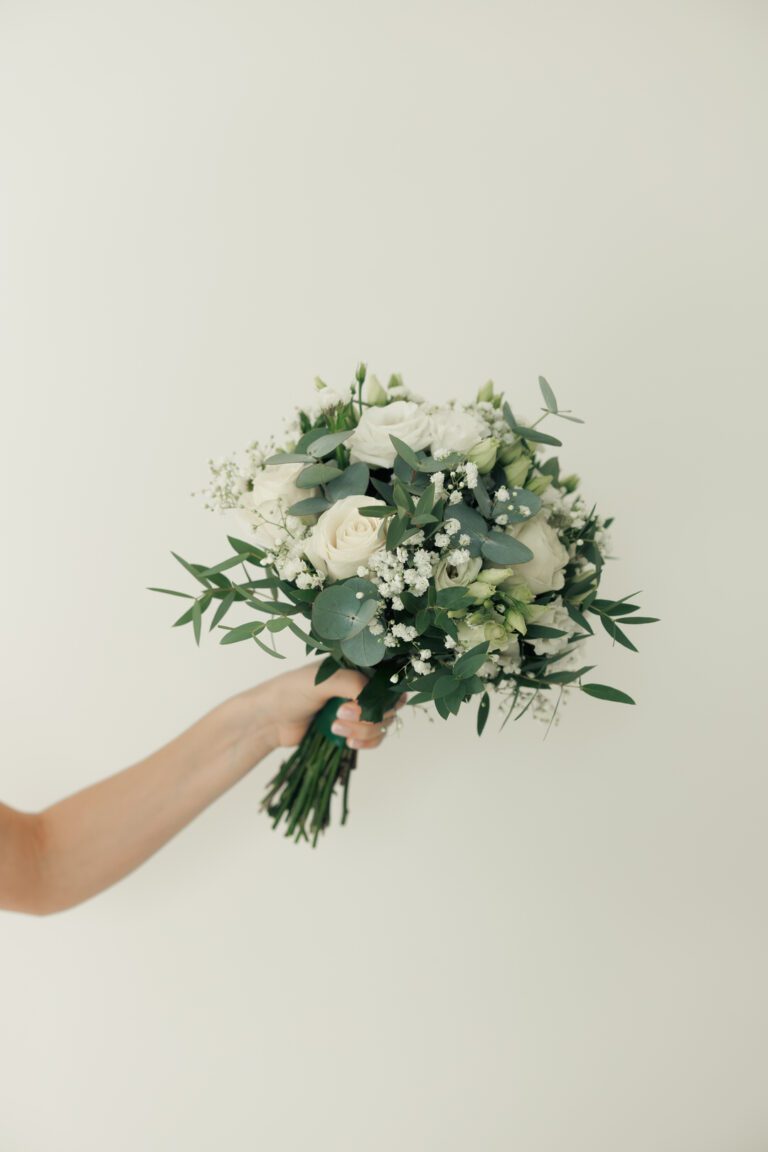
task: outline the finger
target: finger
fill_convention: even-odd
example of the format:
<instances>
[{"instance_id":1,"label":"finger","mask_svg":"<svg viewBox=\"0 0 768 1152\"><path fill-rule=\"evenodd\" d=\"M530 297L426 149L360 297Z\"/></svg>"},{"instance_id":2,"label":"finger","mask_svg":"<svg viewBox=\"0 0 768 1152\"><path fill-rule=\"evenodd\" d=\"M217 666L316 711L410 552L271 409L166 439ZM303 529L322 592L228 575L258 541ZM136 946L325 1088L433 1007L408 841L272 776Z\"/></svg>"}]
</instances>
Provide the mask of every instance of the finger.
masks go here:
<instances>
[{"instance_id":1,"label":"finger","mask_svg":"<svg viewBox=\"0 0 768 1152\"><path fill-rule=\"evenodd\" d=\"M379 747L383 741L384 737L382 733L378 737L369 740L347 739L347 746L351 749L358 751L366 750L370 751Z\"/></svg>"},{"instance_id":2,"label":"finger","mask_svg":"<svg viewBox=\"0 0 768 1152\"><path fill-rule=\"evenodd\" d=\"M377 738L382 738L388 726L388 722L383 722L379 724L357 721L341 721L337 719L332 726L332 731L336 734L345 738L365 741Z\"/></svg>"},{"instance_id":3,"label":"finger","mask_svg":"<svg viewBox=\"0 0 768 1152\"><path fill-rule=\"evenodd\" d=\"M361 707L355 700L349 700L339 706L337 713L337 719L344 721L354 721L358 720L361 714Z\"/></svg>"}]
</instances>

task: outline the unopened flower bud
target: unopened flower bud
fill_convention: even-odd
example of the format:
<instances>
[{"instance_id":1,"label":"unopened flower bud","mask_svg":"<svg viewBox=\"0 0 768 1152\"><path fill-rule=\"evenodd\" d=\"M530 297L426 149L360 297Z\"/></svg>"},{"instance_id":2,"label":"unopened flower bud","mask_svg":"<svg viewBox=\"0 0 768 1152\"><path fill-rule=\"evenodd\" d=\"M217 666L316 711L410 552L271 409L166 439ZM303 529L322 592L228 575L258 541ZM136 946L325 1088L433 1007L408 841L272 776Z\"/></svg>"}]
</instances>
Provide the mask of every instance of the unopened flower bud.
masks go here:
<instances>
[{"instance_id":1,"label":"unopened flower bud","mask_svg":"<svg viewBox=\"0 0 768 1152\"><path fill-rule=\"evenodd\" d=\"M360 362L357 367L355 377L358 383L362 385L365 381L367 368L366 363Z\"/></svg>"},{"instance_id":2,"label":"unopened flower bud","mask_svg":"<svg viewBox=\"0 0 768 1152\"><path fill-rule=\"evenodd\" d=\"M489 402L493 400L494 386L492 380L488 380L477 392L477 402Z\"/></svg>"},{"instance_id":3,"label":"unopened flower bud","mask_svg":"<svg viewBox=\"0 0 768 1152\"><path fill-rule=\"evenodd\" d=\"M526 485L527 490L537 495L541 495L550 486L552 478L548 475L540 474L531 478Z\"/></svg>"},{"instance_id":4,"label":"unopened flower bud","mask_svg":"<svg viewBox=\"0 0 768 1152\"><path fill-rule=\"evenodd\" d=\"M529 462L527 458L521 456L521 458L507 465L504 469L505 480L508 486L513 488L523 486L529 470Z\"/></svg>"},{"instance_id":5,"label":"unopened flower bud","mask_svg":"<svg viewBox=\"0 0 768 1152\"><path fill-rule=\"evenodd\" d=\"M495 464L499 442L495 437L487 437L470 448L467 454L468 461L476 465L478 472L482 475L488 474L493 468Z\"/></svg>"},{"instance_id":6,"label":"unopened flower bud","mask_svg":"<svg viewBox=\"0 0 768 1152\"><path fill-rule=\"evenodd\" d=\"M388 400L387 393L375 375L373 374L367 377L363 391L363 398L366 403L372 406L383 406L387 404Z\"/></svg>"}]
</instances>

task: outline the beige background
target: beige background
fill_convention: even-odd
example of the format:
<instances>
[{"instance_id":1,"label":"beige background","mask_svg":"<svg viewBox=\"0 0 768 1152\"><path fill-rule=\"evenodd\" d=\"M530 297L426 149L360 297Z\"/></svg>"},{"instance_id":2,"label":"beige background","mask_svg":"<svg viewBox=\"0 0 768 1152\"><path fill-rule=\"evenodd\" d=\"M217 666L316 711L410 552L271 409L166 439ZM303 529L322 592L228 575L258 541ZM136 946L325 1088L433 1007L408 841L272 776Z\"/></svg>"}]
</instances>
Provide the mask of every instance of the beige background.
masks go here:
<instances>
[{"instance_id":1,"label":"beige background","mask_svg":"<svg viewBox=\"0 0 768 1152\"><path fill-rule=\"evenodd\" d=\"M40 806L145 754L228 694L275 671L259 651L202 648L169 627L175 605L143 589L181 579L168 550L213 562L222 555L223 525L188 495L205 481L205 461L273 428L319 374L341 385L360 356L435 397L469 396L490 374L530 413L539 371L588 423L566 431L565 462L618 520L608 593L633 592L663 624L641 632L640 657L597 641L601 677L638 697L636 710L575 698L549 738L527 721L475 742L470 714L445 727L416 718L357 774L351 825L312 854L271 834L258 809L267 763L136 876L87 906L52 920L0 917L0 1149L4 1152L294 1152L466 1152L756 1152L768 1145L768 956L764 656L766 154L766 6L755 3L450 3L0 2L2 325L2 797L22 807Z\"/></svg>"}]
</instances>

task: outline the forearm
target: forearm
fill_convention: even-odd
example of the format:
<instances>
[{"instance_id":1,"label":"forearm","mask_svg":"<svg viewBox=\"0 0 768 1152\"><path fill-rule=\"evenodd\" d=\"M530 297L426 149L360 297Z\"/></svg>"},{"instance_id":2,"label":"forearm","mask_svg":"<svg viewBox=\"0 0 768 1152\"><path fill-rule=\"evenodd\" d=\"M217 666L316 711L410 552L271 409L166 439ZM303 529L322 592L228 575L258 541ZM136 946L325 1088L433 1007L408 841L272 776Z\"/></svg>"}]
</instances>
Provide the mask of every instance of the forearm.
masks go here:
<instances>
[{"instance_id":1,"label":"forearm","mask_svg":"<svg viewBox=\"0 0 768 1152\"><path fill-rule=\"evenodd\" d=\"M54 805L32 818L26 864L32 872L28 882L20 886L30 907L22 909L42 914L62 910L90 898L134 870L240 779L274 747L266 715L259 712L257 691L225 702L164 747L138 763Z\"/></svg>"}]
</instances>

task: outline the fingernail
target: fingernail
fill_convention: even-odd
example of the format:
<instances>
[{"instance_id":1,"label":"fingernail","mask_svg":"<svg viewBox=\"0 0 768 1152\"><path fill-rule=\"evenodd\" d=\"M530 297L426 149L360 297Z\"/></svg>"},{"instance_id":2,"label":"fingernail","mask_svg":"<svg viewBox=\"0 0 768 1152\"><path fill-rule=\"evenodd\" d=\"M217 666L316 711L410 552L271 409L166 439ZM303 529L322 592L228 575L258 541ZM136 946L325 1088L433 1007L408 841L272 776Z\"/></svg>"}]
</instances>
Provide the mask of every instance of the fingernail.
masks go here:
<instances>
[{"instance_id":1,"label":"fingernail","mask_svg":"<svg viewBox=\"0 0 768 1152\"><path fill-rule=\"evenodd\" d=\"M352 703L346 703L341 705L337 711L337 716L341 719L352 719L356 718L359 709L357 705Z\"/></svg>"},{"instance_id":2,"label":"fingernail","mask_svg":"<svg viewBox=\"0 0 768 1152\"><path fill-rule=\"evenodd\" d=\"M362 745L361 741L351 738L347 740L347 746L351 749L356 750L361 749Z\"/></svg>"},{"instance_id":3,"label":"fingernail","mask_svg":"<svg viewBox=\"0 0 768 1152\"><path fill-rule=\"evenodd\" d=\"M347 728L346 725L339 723L335 721L331 726L331 731L335 734L341 736L345 736L347 732Z\"/></svg>"}]
</instances>

